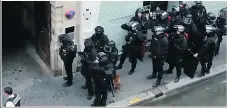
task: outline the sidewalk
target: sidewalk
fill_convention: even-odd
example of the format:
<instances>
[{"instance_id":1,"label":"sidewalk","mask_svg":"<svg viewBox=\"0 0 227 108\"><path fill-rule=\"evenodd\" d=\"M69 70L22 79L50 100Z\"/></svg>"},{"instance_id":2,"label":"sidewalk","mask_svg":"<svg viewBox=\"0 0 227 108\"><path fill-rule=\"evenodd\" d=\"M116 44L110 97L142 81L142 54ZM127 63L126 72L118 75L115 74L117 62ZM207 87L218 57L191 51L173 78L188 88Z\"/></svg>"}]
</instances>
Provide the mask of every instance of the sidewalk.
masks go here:
<instances>
[{"instance_id":1,"label":"sidewalk","mask_svg":"<svg viewBox=\"0 0 227 108\"><path fill-rule=\"evenodd\" d=\"M74 79L73 86L65 88L61 85L66 82L60 77L49 77L40 73L43 73L41 67L31 58L27 55L22 55L20 56L9 58L8 62L3 62L3 87L9 86L13 87L14 91L20 95L22 99L21 102L22 106L65 106L63 105L72 106L90 106L93 102L94 97L90 100L86 100L87 91L80 88L84 83L85 81L83 77L80 73L74 73ZM122 84L120 92L116 94L115 99L115 103L112 104L112 106L127 106L118 103L117 101L122 102L129 97L151 88L155 80L147 80L146 77L151 74L152 70L152 63L151 59L146 56L143 63L138 61L137 69L136 67L135 73L129 76L128 73L130 66L127 59L122 69L117 71L121 76L121 84ZM218 69L218 66L222 66L222 68L227 68L222 65L226 63L226 40L224 37L219 56L215 57L212 69ZM166 84L171 84L171 88L172 87L188 82L184 79L188 79L182 71L181 79L178 84L173 83L176 73L171 74L173 75L163 75L163 82ZM108 102L112 101L112 96L111 91L108 96ZM165 63L164 69L168 69L168 64ZM200 71L201 66L199 65L197 71ZM2 102L4 103L6 98L4 96ZM212 70L211 75L216 74ZM196 80L196 78L192 80Z\"/></svg>"}]
</instances>

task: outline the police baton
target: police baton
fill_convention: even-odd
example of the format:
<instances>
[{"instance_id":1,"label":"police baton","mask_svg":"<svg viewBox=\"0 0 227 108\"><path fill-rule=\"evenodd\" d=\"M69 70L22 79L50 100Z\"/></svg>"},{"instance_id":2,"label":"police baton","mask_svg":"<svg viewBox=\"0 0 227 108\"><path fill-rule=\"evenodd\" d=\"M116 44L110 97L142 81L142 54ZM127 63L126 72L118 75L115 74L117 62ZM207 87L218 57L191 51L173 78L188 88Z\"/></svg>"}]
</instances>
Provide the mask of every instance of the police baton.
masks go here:
<instances>
[{"instance_id":1,"label":"police baton","mask_svg":"<svg viewBox=\"0 0 227 108\"><path fill-rule=\"evenodd\" d=\"M113 99L113 101L108 102L111 103L115 102L115 99L114 90L112 78L110 78L110 84L112 93Z\"/></svg>"}]
</instances>

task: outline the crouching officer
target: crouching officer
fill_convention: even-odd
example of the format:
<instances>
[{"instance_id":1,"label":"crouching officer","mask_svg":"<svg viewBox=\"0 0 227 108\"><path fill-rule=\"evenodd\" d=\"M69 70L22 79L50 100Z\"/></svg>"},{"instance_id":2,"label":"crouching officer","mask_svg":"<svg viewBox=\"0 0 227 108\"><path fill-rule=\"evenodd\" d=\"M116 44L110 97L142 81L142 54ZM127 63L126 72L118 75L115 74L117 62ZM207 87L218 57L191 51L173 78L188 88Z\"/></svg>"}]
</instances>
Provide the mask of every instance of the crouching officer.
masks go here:
<instances>
[{"instance_id":1,"label":"crouching officer","mask_svg":"<svg viewBox=\"0 0 227 108\"><path fill-rule=\"evenodd\" d=\"M164 73L168 74L172 74L172 72L175 66L176 66L177 74L177 75L174 81L176 83L180 80L181 72L181 67L183 59L183 56L185 52L187 49L187 44L186 35L184 31L184 26L180 25L175 25L176 31L177 34L173 36L173 37L169 45L168 55L167 56L166 60L169 64L169 69L164 72Z\"/></svg>"},{"instance_id":2,"label":"crouching officer","mask_svg":"<svg viewBox=\"0 0 227 108\"><path fill-rule=\"evenodd\" d=\"M156 87L160 85L161 84L161 80L163 75L163 67L164 63L168 48L168 39L165 34L164 31L166 29L160 26L155 26L154 28L155 34L152 40L151 50L152 52L153 71L152 75L148 76L147 79L152 79L157 77L157 81L153 84L153 87Z\"/></svg>"},{"instance_id":3,"label":"crouching officer","mask_svg":"<svg viewBox=\"0 0 227 108\"><path fill-rule=\"evenodd\" d=\"M217 17L216 24L219 30L218 31L218 44L215 55L218 55L219 53L220 45L221 41L222 43L223 37L221 37L227 34L227 7L222 9L219 11L219 16Z\"/></svg>"},{"instance_id":4,"label":"crouching officer","mask_svg":"<svg viewBox=\"0 0 227 108\"><path fill-rule=\"evenodd\" d=\"M203 45L199 51L195 54L194 53L194 57L199 57L200 63L202 67L202 69L200 73L199 72L198 77L202 77L206 74L205 73L209 74L210 73L210 69L212 65L213 58L215 54L217 43L218 45L218 40L217 29L214 25L216 17L215 16L213 13L208 13L208 17L210 18L206 19L209 21L207 21L209 25L206 25L206 35L207 37L205 41L204 39ZM207 66L206 64L207 62Z\"/></svg>"},{"instance_id":5,"label":"crouching officer","mask_svg":"<svg viewBox=\"0 0 227 108\"><path fill-rule=\"evenodd\" d=\"M107 67L108 63L109 62L108 57L104 52L101 52L97 54L96 59L94 62L96 64L93 68L92 71L93 69L92 75L94 79L95 87L95 98L94 103L90 106L106 106L107 95L108 89L109 80L107 75L106 72Z\"/></svg>"},{"instance_id":6,"label":"crouching officer","mask_svg":"<svg viewBox=\"0 0 227 108\"><path fill-rule=\"evenodd\" d=\"M92 63L96 60L96 56L98 52L97 51L94 47L93 44L92 40L89 38L87 39L86 39L84 43L85 49L84 49L81 61L82 65L81 74L85 77L86 83L85 81L85 85L81 86L82 89L88 89L88 94L87 99L89 100L93 97L94 93L93 91L92 80L91 81L92 75L92 68L94 65L94 63Z\"/></svg>"},{"instance_id":7,"label":"crouching officer","mask_svg":"<svg viewBox=\"0 0 227 108\"><path fill-rule=\"evenodd\" d=\"M69 35L65 34L59 36L59 40L61 44L61 46L59 50L59 54L64 63L64 66L66 71L67 77L62 78L65 80L66 80L68 81L64 84L63 85L64 87L71 86L72 84L73 77L72 68L72 64L75 57L76 57L77 47L78 46L74 45L74 42L70 39Z\"/></svg>"},{"instance_id":8,"label":"crouching officer","mask_svg":"<svg viewBox=\"0 0 227 108\"><path fill-rule=\"evenodd\" d=\"M6 102L4 106L5 107L20 107L20 96L17 94L13 94L13 91L11 87L6 87L5 89L4 87L4 92L8 97Z\"/></svg>"},{"instance_id":9,"label":"crouching officer","mask_svg":"<svg viewBox=\"0 0 227 108\"><path fill-rule=\"evenodd\" d=\"M111 39L108 43L108 44L105 45L104 48L105 53L108 55L108 59L110 63L111 66L112 64L113 71L113 75L112 73L113 77L116 75L116 65L118 58L118 49L117 49L114 41L112 40Z\"/></svg>"},{"instance_id":10,"label":"crouching officer","mask_svg":"<svg viewBox=\"0 0 227 108\"><path fill-rule=\"evenodd\" d=\"M104 52L103 47L104 49L105 43L106 45L109 41L108 37L106 37L108 36L104 34L104 28L101 26L97 26L95 29L95 34L92 35L91 38L93 42L94 46L98 51L99 52Z\"/></svg>"}]
</instances>

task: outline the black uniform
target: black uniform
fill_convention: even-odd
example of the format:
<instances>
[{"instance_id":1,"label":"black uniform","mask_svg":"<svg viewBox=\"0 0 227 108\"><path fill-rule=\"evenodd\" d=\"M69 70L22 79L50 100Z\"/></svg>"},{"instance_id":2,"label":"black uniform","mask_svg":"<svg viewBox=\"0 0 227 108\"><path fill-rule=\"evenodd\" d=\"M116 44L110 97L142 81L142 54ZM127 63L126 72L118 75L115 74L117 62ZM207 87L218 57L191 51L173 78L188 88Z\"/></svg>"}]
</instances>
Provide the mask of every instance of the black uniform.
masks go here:
<instances>
[{"instance_id":1,"label":"black uniform","mask_svg":"<svg viewBox=\"0 0 227 108\"><path fill-rule=\"evenodd\" d=\"M153 48L151 48L152 54L153 70L153 71L152 75L148 76L147 79L149 79L156 78L157 75L157 79L157 80L155 84L154 83L153 87L156 87L161 84L161 81L163 73L163 67L164 63L168 48L168 40L164 32L163 31L164 28L157 27L159 28L155 28L156 33L159 32L161 32L161 34L156 34L154 38L152 39L152 43L151 47ZM159 31L158 29L163 29Z\"/></svg>"},{"instance_id":2,"label":"black uniform","mask_svg":"<svg viewBox=\"0 0 227 108\"><path fill-rule=\"evenodd\" d=\"M206 30L206 36L208 37L206 41L203 43L203 47L198 51L199 59L200 59L200 63L202 67L201 73L197 76L200 77L201 77L205 75L205 73L209 73L210 69L212 65L212 61L215 54L216 48L218 41L218 36L217 29L215 23L216 15L210 12L209 12L207 16L206 23L207 21ZM206 63L208 63L207 65L206 67Z\"/></svg>"},{"instance_id":3,"label":"black uniform","mask_svg":"<svg viewBox=\"0 0 227 108\"><path fill-rule=\"evenodd\" d=\"M145 25L148 21L147 18L145 18L142 14L140 18L138 15L138 13L144 14L143 13L146 11L142 10L144 9L138 8L135 13L135 16L132 17L130 21L130 22L134 21L139 22L140 26L142 29L143 34L147 34L147 27L146 29Z\"/></svg>"},{"instance_id":4,"label":"black uniform","mask_svg":"<svg viewBox=\"0 0 227 108\"><path fill-rule=\"evenodd\" d=\"M107 95L108 95L107 93L110 79L109 78L106 72L107 66L109 61L108 60L108 56L103 52L99 52L101 53L98 53L96 58L97 58L95 62L98 63L93 67L92 71L93 69L92 77L93 75L95 86L95 99L93 104L91 105L94 106L104 106L106 105Z\"/></svg>"},{"instance_id":5,"label":"black uniform","mask_svg":"<svg viewBox=\"0 0 227 108\"><path fill-rule=\"evenodd\" d=\"M73 77L72 68L72 64L75 57L76 57L77 47L70 38L67 34L63 34L65 35L60 35L59 38L59 40L62 44L59 50L59 54L64 63L65 68L67 76L68 77L64 77L65 81L66 80L68 81L63 85L64 87L71 86L72 84Z\"/></svg>"},{"instance_id":6,"label":"black uniform","mask_svg":"<svg viewBox=\"0 0 227 108\"><path fill-rule=\"evenodd\" d=\"M186 36L184 31L184 27L181 25L177 26L176 27L176 32L180 32L175 35L173 35L173 37L169 43L169 47L166 60L169 64L169 68L166 72L166 73L171 74L175 66L176 66L177 74L176 79L175 77L175 82L176 84L179 80L181 75L181 68L183 60L184 56L183 58L185 52L187 49L187 43Z\"/></svg>"},{"instance_id":7,"label":"black uniform","mask_svg":"<svg viewBox=\"0 0 227 108\"><path fill-rule=\"evenodd\" d=\"M106 37L108 36L104 34L104 28L100 26L97 26L95 29L95 34L92 35L91 38L94 44L94 47L99 51L97 52L102 52L105 50L103 50L105 43L106 45L109 41L108 37Z\"/></svg>"},{"instance_id":8,"label":"black uniform","mask_svg":"<svg viewBox=\"0 0 227 108\"><path fill-rule=\"evenodd\" d=\"M113 69L113 75L112 73L113 77L116 75L116 65L118 58L118 49L117 49L114 41L112 40L108 42L109 43L105 45L104 48L105 53L108 55L109 62L111 62L109 64L113 66L111 66Z\"/></svg>"},{"instance_id":9,"label":"black uniform","mask_svg":"<svg viewBox=\"0 0 227 108\"><path fill-rule=\"evenodd\" d=\"M199 26L199 24L200 20L206 18L206 13L207 15L206 9L202 4L202 2L200 1L195 1L195 5L190 8L189 10L192 15L192 19L194 23L198 26Z\"/></svg>"},{"instance_id":10,"label":"black uniform","mask_svg":"<svg viewBox=\"0 0 227 108\"><path fill-rule=\"evenodd\" d=\"M226 29L227 31L227 7L222 9L219 11L219 16L217 18L216 23L218 30L219 28L218 33L218 44L215 54L218 55L219 54L220 44L222 42L223 38L222 36L226 35L227 33Z\"/></svg>"},{"instance_id":11,"label":"black uniform","mask_svg":"<svg viewBox=\"0 0 227 108\"><path fill-rule=\"evenodd\" d=\"M196 50L195 44L198 40L197 33L198 32L197 28L192 19L192 15L191 14L187 14L183 19L182 22L183 22L182 24L185 28L185 33L189 34L188 35L188 39L187 44L189 45L187 45L189 49Z\"/></svg>"},{"instance_id":12,"label":"black uniform","mask_svg":"<svg viewBox=\"0 0 227 108\"><path fill-rule=\"evenodd\" d=\"M197 76L200 77L201 77L205 75L205 73L209 74L211 66L212 66L213 56L214 58L215 52L216 44L218 40L218 37L216 33L214 32L212 33L207 34L208 38L207 39L204 43L202 47L199 51L198 53L200 61L200 63L202 67L201 73ZM208 63L207 65L205 64Z\"/></svg>"},{"instance_id":13,"label":"black uniform","mask_svg":"<svg viewBox=\"0 0 227 108\"><path fill-rule=\"evenodd\" d=\"M133 22L135 21L131 22L130 21L129 26L130 30L128 34L127 36L126 34L125 41L127 42L126 44L122 46L123 52L120 58L120 62L117 67L117 69L121 69L123 64L124 64L126 58L129 57L129 59L131 63L131 69L128 74L131 75L133 73L134 73L136 66L137 62L137 58L141 60L142 62L143 57L141 53L141 47L143 43L144 39L144 37L138 22Z\"/></svg>"},{"instance_id":14,"label":"black uniform","mask_svg":"<svg viewBox=\"0 0 227 108\"><path fill-rule=\"evenodd\" d=\"M92 80L92 69L94 65L94 63L92 63L96 60L96 56L98 52L97 51L93 46L92 40L89 38L87 39L86 39L84 43L85 47L85 48L83 52L83 58L81 60L82 65L81 74L84 76L86 81L84 86L80 87L83 89L88 89L88 95L87 99L90 100L94 94L92 83L91 78Z\"/></svg>"},{"instance_id":15,"label":"black uniform","mask_svg":"<svg viewBox=\"0 0 227 108\"><path fill-rule=\"evenodd\" d=\"M156 32L153 30L155 30L154 27L156 26L160 26L166 29L167 27L168 29L169 24L168 17L169 16L167 12L160 10L157 15L156 20L154 24L155 25L151 25L153 26L152 31L152 32ZM153 41L151 41L150 47L149 51L150 53L148 57L151 58L152 58L152 46L151 46ZM156 37L154 33L152 37L152 38ZM164 31L168 32L166 30Z\"/></svg>"}]
</instances>

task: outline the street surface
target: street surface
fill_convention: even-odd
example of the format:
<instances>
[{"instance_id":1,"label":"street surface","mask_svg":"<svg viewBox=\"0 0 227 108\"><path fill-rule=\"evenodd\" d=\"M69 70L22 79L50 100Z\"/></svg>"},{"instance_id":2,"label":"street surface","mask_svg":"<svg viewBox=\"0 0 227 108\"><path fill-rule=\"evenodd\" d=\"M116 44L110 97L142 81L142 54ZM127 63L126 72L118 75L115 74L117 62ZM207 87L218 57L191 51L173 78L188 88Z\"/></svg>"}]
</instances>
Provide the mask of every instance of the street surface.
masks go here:
<instances>
[{"instance_id":1,"label":"street surface","mask_svg":"<svg viewBox=\"0 0 227 108\"><path fill-rule=\"evenodd\" d=\"M85 81L84 77L79 73L75 73L74 76L73 85L70 87L62 87L62 84L66 82L60 77L49 77L42 74L43 73L41 67L27 54L22 51L15 51L14 53L3 56L2 83L2 87L10 86L13 87L14 92L19 94L22 98L21 102L22 106L66 106L64 105L71 106L90 106L93 102L94 97L90 100L86 99L87 94L87 90L80 89L83 84L84 86ZM120 92L115 95L115 101L121 100L136 94L147 89L151 88L155 80L147 80L146 77L152 73L152 60L146 56L143 62L138 61L138 63L134 74L128 76L128 72L130 69L130 65L127 59L124 65L123 64L123 69L117 71L121 77L121 88ZM213 67L226 63L226 38L225 36L221 45L220 54L214 58ZM163 75L163 81L165 83L172 82L176 76L175 72L170 75ZM109 93L108 98L108 102L112 101L112 95L113 94ZM164 69L168 69L168 65L165 62ZM200 71L201 66L199 65L196 74ZM2 102L4 103L6 99L3 95ZM181 78L186 77L183 72ZM202 92L205 90L199 90Z\"/></svg>"},{"instance_id":2,"label":"street surface","mask_svg":"<svg viewBox=\"0 0 227 108\"><path fill-rule=\"evenodd\" d=\"M226 72L225 74L218 76L209 80L208 80L187 88L185 90L181 90L174 95L161 100L159 100L155 102L149 101L138 106L226 106L226 88L227 84L226 79Z\"/></svg>"}]
</instances>

